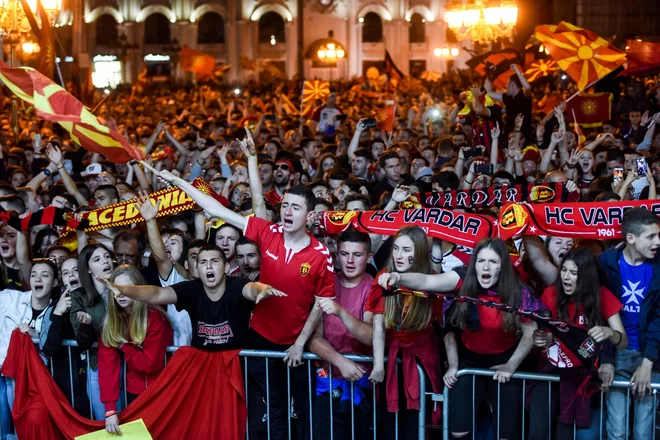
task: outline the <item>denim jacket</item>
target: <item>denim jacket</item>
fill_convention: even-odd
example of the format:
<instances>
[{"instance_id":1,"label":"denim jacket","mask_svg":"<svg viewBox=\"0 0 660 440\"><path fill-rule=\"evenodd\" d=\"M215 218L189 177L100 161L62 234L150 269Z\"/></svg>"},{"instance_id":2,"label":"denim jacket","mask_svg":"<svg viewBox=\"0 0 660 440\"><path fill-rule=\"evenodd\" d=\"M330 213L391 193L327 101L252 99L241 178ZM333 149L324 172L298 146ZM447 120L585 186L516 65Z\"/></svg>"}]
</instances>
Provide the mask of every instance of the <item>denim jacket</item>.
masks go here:
<instances>
[{"instance_id":1,"label":"denim jacket","mask_svg":"<svg viewBox=\"0 0 660 440\"><path fill-rule=\"evenodd\" d=\"M638 332L640 345L640 350L646 358L657 361L660 357L660 254L651 261L653 273L648 291L640 306L640 315ZM621 302L623 292L619 264L623 248L606 251L599 256L606 276L606 285ZM614 351L611 346L601 352L601 363L614 363Z\"/></svg>"}]
</instances>

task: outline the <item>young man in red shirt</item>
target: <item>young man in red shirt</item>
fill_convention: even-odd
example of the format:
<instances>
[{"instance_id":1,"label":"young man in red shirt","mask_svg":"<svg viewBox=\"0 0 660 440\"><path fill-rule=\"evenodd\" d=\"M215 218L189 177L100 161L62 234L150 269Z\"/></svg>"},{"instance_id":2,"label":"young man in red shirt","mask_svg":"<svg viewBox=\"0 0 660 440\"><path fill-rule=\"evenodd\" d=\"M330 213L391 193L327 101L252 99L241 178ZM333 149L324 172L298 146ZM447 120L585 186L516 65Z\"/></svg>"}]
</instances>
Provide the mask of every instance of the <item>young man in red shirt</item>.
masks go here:
<instances>
[{"instance_id":1,"label":"young man in red shirt","mask_svg":"<svg viewBox=\"0 0 660 440\"><path fill-rule=\"evenodd\" d=\"M333 261L329 250L307 231L307 225L315 216L315 198L311 190L303 186L292 187L283 195L280 214L283 224L275 224L256 217L247 218L226 208L209 195L200 191L184 180L166 171L161 171L157 175L186 192L195 202L212 216L217 217L244 231L245 237L255 242L262 253L260 281L286 293L286 297L258 304L254 309L250 323L254 339L252 347L258 350L287 351L284 361L290 368L291 394L294 401L299 430L306 431L308 396L306 370L302 361L304 347L321 319L322 311L318 305L321 298L334 298L334 276ZM287 438L288 427L287 374L283 364L275 359L264 360L252 358L247 361L249 378L265 398L268 392L270 399L268 422L270 426L270 438L275 439ZM253 405L249 408L252 414L261 410ZM262 421L263 412L257 418ZM268 388L266 373L268 369Z\"/></svg>"}]
</instances>

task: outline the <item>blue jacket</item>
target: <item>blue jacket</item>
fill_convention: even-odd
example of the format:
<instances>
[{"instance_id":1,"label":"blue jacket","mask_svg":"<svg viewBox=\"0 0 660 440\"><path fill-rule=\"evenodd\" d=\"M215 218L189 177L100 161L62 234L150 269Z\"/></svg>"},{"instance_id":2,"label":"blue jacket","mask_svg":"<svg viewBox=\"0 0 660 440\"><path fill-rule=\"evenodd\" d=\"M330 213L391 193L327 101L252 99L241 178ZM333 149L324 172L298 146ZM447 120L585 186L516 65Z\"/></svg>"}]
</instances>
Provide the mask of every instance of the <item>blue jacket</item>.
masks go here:
<instances>
[{"instance_id":1,"label":"blue jacket","mask_svg":"<svg viewBox=\"0 0 660 440\"><path fill-rule=\"evenodd\" d=\"M658 255L651 262L653 269L652 279L646 295L640 306L640 315L638 331L640 350L646 358L657 361L660 357L660 255ZM600 256L600 260L606 275L606 285L621 302L622 299L622 282L619 267L619 262L624 248L620 248L603 252ZM614 363L614 350L604 350L601 356L601 363Z\"/></svg>"}]
</instances>

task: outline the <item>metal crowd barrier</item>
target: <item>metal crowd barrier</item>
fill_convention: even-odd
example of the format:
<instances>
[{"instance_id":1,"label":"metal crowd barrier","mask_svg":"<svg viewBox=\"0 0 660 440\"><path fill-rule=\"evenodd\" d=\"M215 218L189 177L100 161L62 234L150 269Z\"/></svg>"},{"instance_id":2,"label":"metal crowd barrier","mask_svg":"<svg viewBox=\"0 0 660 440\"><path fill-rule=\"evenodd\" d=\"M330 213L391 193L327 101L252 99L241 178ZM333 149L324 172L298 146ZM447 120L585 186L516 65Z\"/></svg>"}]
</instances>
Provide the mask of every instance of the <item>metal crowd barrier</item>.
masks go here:
<instances>
[{"instance_id":1,"label":"metal crowd barrier","mask_svg":"<svg viewBox=\"0 0 660 440\"><path fill-rule=\"evenodd\" d=\"M242 350L239 354L244 360L244 376L246 400L246 407L248 403L248 385L247 362L248 358L263 358L266 366L266 418L268 438L270 438L270 397L268 393L268 362L269 358L283 359L286 354L285 352L250 350ZM316 371L311 362L322 360L317 356L310 353L303 353L303 360L307 362L308 398L309 396L308 407L310 438L314 439L314 418L313 405L314 399L312 382L316 376ZM417 364L420 392L420 408L418 418L418 439L426 439L426 397L431 396L426 391L426 381L424 372L421 366ZM75 340L62 340L62 346L67 347L69 358L69 377L71 392L71 404L75 407L71 358L72 354L71 348L79 346ZM377 438L377 421L378 417L376 395L376 385L371 384L372 398L372 424L371 428L374 440ZM290 371L287 367L287 401L289 405L287 409L288 435L289 440L292 438L291 422L292 424ZM329 377L330 385L330 391L328 392L330 417L330 438L334 439L332 376L330 373ZM355 440L354 384L351 383L350 407L351 411L351 440ZM369 356L351 355L344 356L354 362L373 363L373 358ZM124 392L124 402L127 402L126 379L126 367L124 363L123 370ZM399 422L399 414L395 412L395 438L398 440ZM170 345L167 349L167 353L174 353L179 347ZM90 415L93 420L92 402L90 398ZM85 356L88 370L89 370L89 356ZM36 338L32 341L38 346L40 341ZM50 362L50 371L53 376L53 364ZM168 358L166 354L164 363L167 364ZM247 429L247 439L249 440L249 429ZM249 418L245 426L249 428ZM381 411L386 411L384 404Z\"/></svg>"},{"instance_id":2,"label":"metal crowd barrier","mask_svg":"<svg viewBox=\"0 0 660 440\"><path fill-rule=\"evenodd\" d=\"M511 380L523 380L522 397L523 401L521 418L522 422L521 430L522 434L522 440L526 438L525 414L527 410L524 399L526 395L527 381L546 382L549 390L553 382L559 382L559 376L533 373L514 373ZM435 402L443 402L443 421L442 425L443 435L443 440L450 440L451 436L449 412L451 389L445 387L443 394L426 393ZM470 434L462 438L468 440L476 435L476 405L474 395L476 376L484 376L493 377L495 371L482 369L464 369L457 372L457 377L466 376L472 376L473 389L472 428ZM610 388L627 388L626 399L626 440L632 438L629 428L630 424L631 382L615 380ZM656 430L657 394L660 389L660 383L651 383L654 402L652 440L656 440ZM600 391L599 439L604 439L604 419L603 414L605 405L604 392ZM498 413L493 415L498 421L501 406L499 401L500 395L500 383L497 387L498 397ZM551 415L549 411L549 426L548 440L553 440ZM576 437L577 429L574 422L573 431L573 437ZM499 440L499 423L497 423L497 433L495 438ZM549 410L552 393L548 392Z\"/></svg>"}]
</instances>

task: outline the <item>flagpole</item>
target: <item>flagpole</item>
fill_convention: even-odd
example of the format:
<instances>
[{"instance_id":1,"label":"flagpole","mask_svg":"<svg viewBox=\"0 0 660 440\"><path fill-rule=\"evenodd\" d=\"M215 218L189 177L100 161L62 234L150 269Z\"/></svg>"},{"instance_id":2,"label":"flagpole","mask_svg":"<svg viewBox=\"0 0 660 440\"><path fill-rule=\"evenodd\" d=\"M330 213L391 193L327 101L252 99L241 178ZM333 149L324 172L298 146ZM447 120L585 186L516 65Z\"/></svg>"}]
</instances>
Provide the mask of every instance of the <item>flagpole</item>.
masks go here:
<instances>
[{"instance_id":1,"label":"flagpole","mask_svg":"<svg viewBox=\"0 0 660 440\"><path fill-rule=\"evenodd\" d=\"M304 100L303 102L304 96L305 84L305 80L303 79L302 89L301 94L300 115L302 118L303 114L304 106Z\"/></svg>"}]
</instances>

